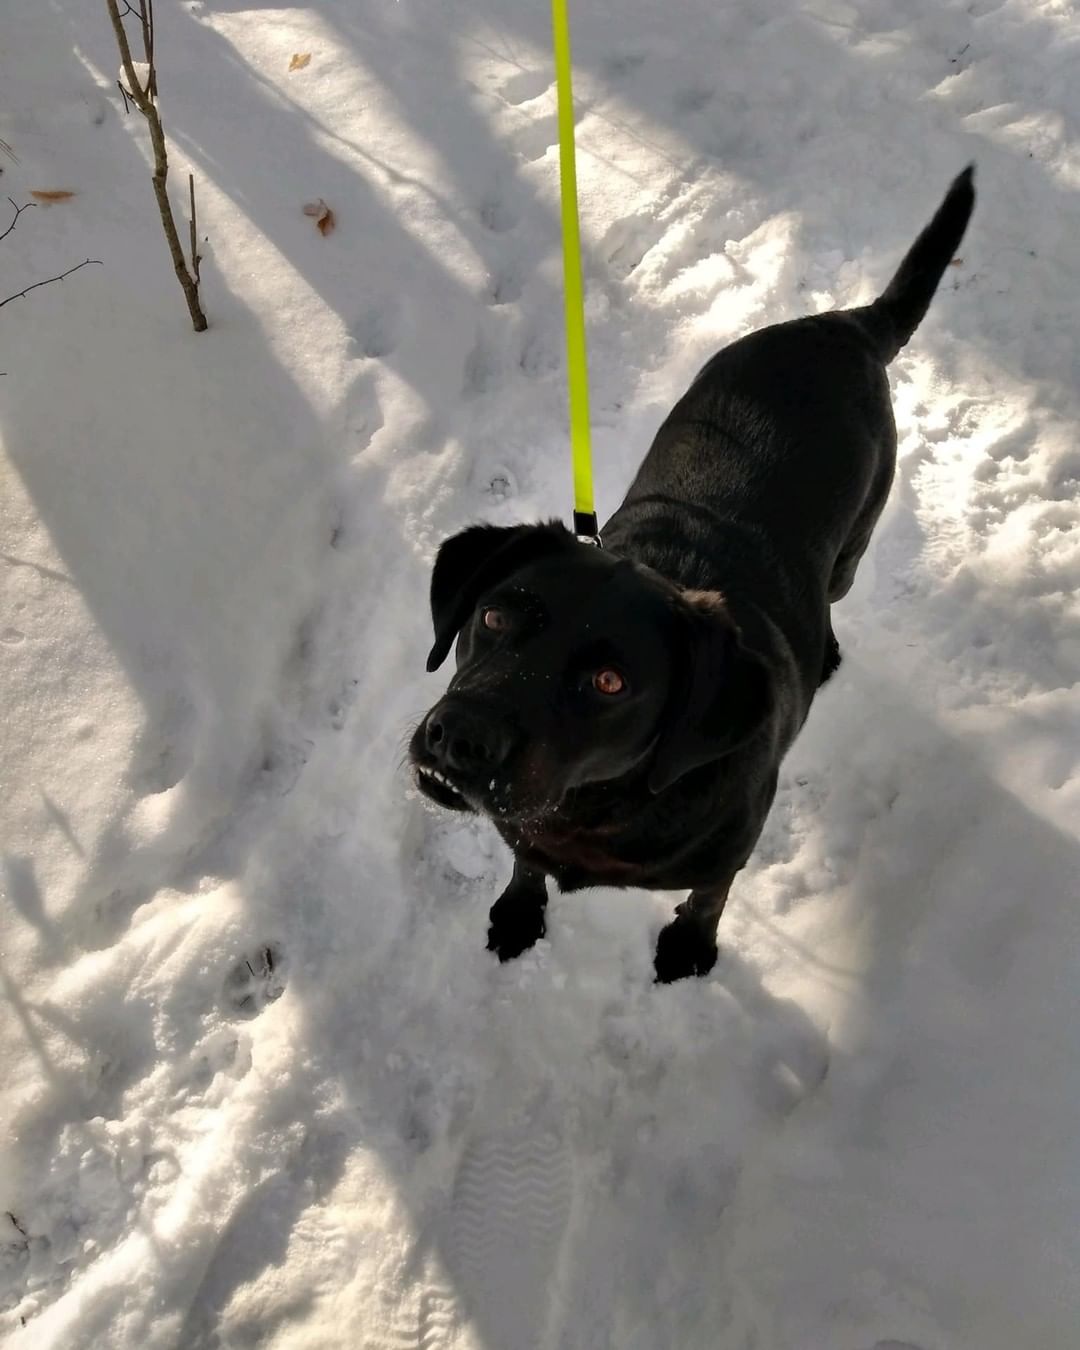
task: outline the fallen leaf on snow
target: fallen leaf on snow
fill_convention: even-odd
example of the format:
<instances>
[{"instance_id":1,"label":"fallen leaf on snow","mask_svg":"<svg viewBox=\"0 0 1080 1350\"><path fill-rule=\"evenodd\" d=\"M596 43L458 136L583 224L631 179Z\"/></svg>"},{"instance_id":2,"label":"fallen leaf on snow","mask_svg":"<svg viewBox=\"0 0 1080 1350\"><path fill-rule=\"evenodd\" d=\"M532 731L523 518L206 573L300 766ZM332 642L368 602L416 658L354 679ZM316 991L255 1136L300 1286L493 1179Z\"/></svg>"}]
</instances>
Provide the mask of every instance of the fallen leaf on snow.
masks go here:
<instances>
[{"instance_id":1,"label":"fallen leaf on snow","mask_svg":"<svg viewBox=\"0 0 1080 1350\"><path fill-rule=\"evenodd\" d=\"M315 218L316 224L321 233L325 236L332 232L336 224L334 215L323 199L319 199L316 203L306 203L302 208L305 215Z\"/></svg>"},{"instance_id":2,"label":"fallen leaf on snow","mask_svg":"<svg viewBox=\"0 0 1080 1350\"><path fill-rule=\"evenodd\" d=\"M288 69L290 72L303 69L307 67L311 60L311 53L294 53L290 61Z\"/></svg>"},{"instance_id":3,"label":"fallen leaf on snow","mask_svg":"<svg viewBox=\"0 0 1080 1350\"><path fill-rule=\"evenodd\" d=\"M68 200L77 194L71 190L37 190L31 189L30 194L35 200L46 205Z\"/></svg>"}]
</instances>

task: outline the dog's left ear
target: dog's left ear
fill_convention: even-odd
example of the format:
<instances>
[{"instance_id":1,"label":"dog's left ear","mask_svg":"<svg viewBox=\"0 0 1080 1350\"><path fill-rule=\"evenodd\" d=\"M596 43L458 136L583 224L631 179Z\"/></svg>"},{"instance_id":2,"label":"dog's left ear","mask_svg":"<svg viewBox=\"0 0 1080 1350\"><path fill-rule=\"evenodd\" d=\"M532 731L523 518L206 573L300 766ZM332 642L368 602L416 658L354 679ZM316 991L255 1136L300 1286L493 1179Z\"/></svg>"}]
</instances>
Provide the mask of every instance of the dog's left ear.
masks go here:
<instances>
[{"instance_id":1,"label":"dog's left ear","mask_svg":"<svg viewBox=\"0 0 1080 1350\"><path fill-rule=\"evenodd\" d=\"M647 785L654 794L665 790L691 770L720 759L765 730L774 707L772 684L765 666L745 645L719 594L712 592L684 592L677 605L683 636L668 713L658 740Z\"/></svg>"},{"instance_id":2,"label":"dog's left ear","mask_svg":"<svg viewBox=\"0 0 1080 1350\"><path fill-rule=\"evenodd\" d=\"M558 521L507 527L480 525L471 527L445 541L437 554L431 582L430 599L435 641L427 660L427 670L432 673L444 661L457 635L474 608L481 594L514 571L548 553L580 546L573 535Z\"/></svg>"}]
</instances>

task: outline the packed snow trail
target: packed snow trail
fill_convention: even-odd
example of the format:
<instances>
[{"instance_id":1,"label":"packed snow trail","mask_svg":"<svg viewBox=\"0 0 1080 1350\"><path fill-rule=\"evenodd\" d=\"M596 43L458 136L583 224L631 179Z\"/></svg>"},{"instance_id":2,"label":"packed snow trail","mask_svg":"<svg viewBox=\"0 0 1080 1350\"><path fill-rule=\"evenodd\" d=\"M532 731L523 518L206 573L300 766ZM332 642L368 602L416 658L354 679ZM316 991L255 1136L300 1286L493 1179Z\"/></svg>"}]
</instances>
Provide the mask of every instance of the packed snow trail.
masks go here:
<instances>
[{"instance_id":1,"label":"packed snow trail","mask_svg":"<svg viewBox=\"0 0 1080 1350\"><path fill-rule=\"evenodd\" d=\"M669 406L712 350L753 327L874 295L961 165L977 161L980 202L957 266L892 373L902 459L891 503L836 626L846 657L787 762L773 815L721 926L722 958L707 981L657 989L650 951L676 897L604 890L553 899L546 941L505 969L483 950L486 911L509 875L506 853L486 825L426 810L401 767L406 736L443 682L425 676L427 572L438 540L467 523L565 516L569 508L553 88L546 7L326 0L303 9L190 0L157 9L159 80L177 190L196 174L208 334L191 334L159 230L140 124L123 116L106 16L17 0L0 53L2 197L66 188L73 198L25 213L0 245L1 298L88 256L103 261L0 311L2 753L0 963L5 1071L0 1097L0 1333L13 1349L522 1350L698 1350L1073 1350L1080 1321L1078 980L1080 567L1078 409L1080 26L1070 0L892 4L877 0L577 7L572 20L598 506L614 506ZM324 238L302 206L322 198L338 223Z\"/></svg>"}]
</instances>

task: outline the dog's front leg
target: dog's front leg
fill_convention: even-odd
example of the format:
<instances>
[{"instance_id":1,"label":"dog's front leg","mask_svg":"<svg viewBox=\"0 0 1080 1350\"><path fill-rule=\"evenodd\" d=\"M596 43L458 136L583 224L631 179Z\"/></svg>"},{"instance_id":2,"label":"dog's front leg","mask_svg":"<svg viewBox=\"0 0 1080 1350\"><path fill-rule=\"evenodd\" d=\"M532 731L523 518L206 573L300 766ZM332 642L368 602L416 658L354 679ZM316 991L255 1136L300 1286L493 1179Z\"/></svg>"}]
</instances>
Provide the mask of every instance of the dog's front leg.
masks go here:
<instances>
[{"instance_id":1,"label":"dog's front leg","mask_svg":"<svg viewBox=\"0 0 1080 1350\"><path fill-rule=\"evenodd\" d=\"M534 945L546 933L545 912L548 898L544 873L527 866L515 857L513 878L489 912L488 949L494 951L502 962L509 961Z\"/></svg>"},{"instance_id":2,"label":"dog's front leg","mask_svg":"<svg viewBox=\"0 0 1080 1350\"><path fill-rule=\"evenodd\" d=\"M732 877L725 882L707 890L695 890L676 910L676 918L663 928L658 939L654 964L657 982L669 983L682 978L707 974L713 967L717 958L716 930L730 889Z\"/></svg>"}]
</instances>

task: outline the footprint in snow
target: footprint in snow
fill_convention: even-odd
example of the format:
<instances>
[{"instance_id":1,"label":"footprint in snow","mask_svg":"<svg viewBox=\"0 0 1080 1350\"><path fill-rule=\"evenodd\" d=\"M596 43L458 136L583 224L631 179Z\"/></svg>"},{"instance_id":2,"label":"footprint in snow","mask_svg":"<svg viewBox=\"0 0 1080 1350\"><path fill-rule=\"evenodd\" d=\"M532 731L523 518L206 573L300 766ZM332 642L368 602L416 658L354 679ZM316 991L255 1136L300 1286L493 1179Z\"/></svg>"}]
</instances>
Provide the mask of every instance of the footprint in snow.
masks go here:
<instances>
[{"instance_id":1,"label":"footprint in snow","mask_svg":"<svg viewBox=\"0 0 1080 1350\"><path fill-rule=\"evenodd\" d=\"M618 277L625 278L631 275L658 241L658 228L653 216L646 212L616 222L608 229L601 246L609 266Z\"/></svg>"},{"instance_id":2,"label":"footprint in snow","mask_svg":"<svg viewBox=\"0 0 1080 1350\"><path fill-rule=\"evenodd\" d=\"M645 63L645 53L633 51L617 55L606 60L602 66L603 75L609 79L616 79L624 77L636 71Z\"/></svg>"},{"instance_id":3,"label":"footprint in snow","mask_svg":"<svg viewBox=\"0 0 1080 1350\"><path fill-rule=\"evenodd\" d=\"M521 297L523 286L522 268L516 265L502 266L491 278L488 299L492 307L512 303Z\"/></svg>"},{"instance_id":4,"label":"footprint in snow","mask_svg":"<svg viewBox=\"0 0 1080 1350\"><path fill-rule=\"evenodd\" d=\"M533 379L557 371L561 363L561 350L558 345L550 340L547 334L534 329L528 333L523 342L519 359L519 366L523 373Z\"/></svg>"},{"instance_id":5,"label":"footprint in snow","mask_svg":"<svg viewBox=\"0 0 1080 1350\"><path fill-rule=\"evenodd\" d=\"M504 466L497 466L489 473L482 489L485 495L495 502L502 502L510 500L517 495L518 489L516 478L512 471Z\"/></svg>"},{"instance_id":6,"label":"footprint in snow","mask_svg":"<svg viewBox=\"0 0 1080 1350\"><path fill-rule=\"evenodd\" d=\"M789 1033L761 1047L754 1057L751 1086L754 1097L763 1109L779 1117L787 1116L823 1084L829 1068L828 1043Z\"/></svg>"},{"instance_id":7,"label":"footprint in snow","mask_svg":"<svg viewBox=\"0 0 1080 1350\"><path fill-rule=\"evenodd\" d=\"M418 1324L417 1350L441 1350L448 1345L458 1326L459 1320L458 1308L451 1292L437 1287L429 1287L421 1294Z\"/></svg>"},{"instance_id":8,"label":"footprint in snow","mask_svg":"<svg viewBox=\"0 0 1080 1350\"><path fill-rule=\"evenodd\" d=\"M542 1344L560 1249L569 1216L573 1193L572 1165L568 1147L555 1131L526 1124L523 1128L475 1137L465 1149L456 1178L449 1217L446 1258L469 1315L487 1345L529 1350Z\"/></svg>"},{"instance_id":9,"label":"footprint in snow","mask_svg":"<svg viewBox=\"0 0 1080 1350\"><path fill-rule=\"evenodd\" d=\"M507 102L518 105L528 102L538 97L551 87L551 79L548 71L538 71L522 70L509 77L501 87L499 92Z\"/></svg>"},{"instance_id":10,"label":"footprint in snow","mask_svg":"<svg viewBox=\"0 0 1080 1350\"><path fill-rule=\"evenodd\" d=\"M474 346L466 358L463 371L463 395L467 397L488 393L499 384L502 372L502 363L500 353L493 340L484 333L480 333Z\"/></svg>"},{"instance_id":11,"label":"footprint in snow","mask_svg":"<svg viewBox=\"0 0 1080 1350\"><path fill-rule=\"evenodd\" d=\"M173 691L167 695L160 709L140 732L128 776L128 781L133 790L141 796L157 795L174 788L190 769L194 756L197 718L194 706L183 694Z\"/></svg>"},{"instance_id":12,"label":"footprint in snow","mask_svg":"<svg viewBox=\"0 0 1080 1350\"><path fill-rule=\"evenodd\" d=\"M500 234L512 230L518 222L518 214L512 202L497 184L494 189L486 195L480 204L478 213L482 224L493 233Z\"/></svg>"},{"instance_id":13,"label":"footprint in snow","mask_svg":"<svg viewBox=\"0 0 1080 1350\"><path fill-rule=\"evenodd\" d=\"M557 113L535 115L524 125L515 130L510 139L510 143L515 152L527 161L534 162L544 157L558 143L558 124Z\"/></svg>"},{"instance_id":14,"label":"footprint in snow","mask_svg":"<svg viewBox=\"0 0 1080 1350\"><path fill-rule=\"evenodd\" d=\"M254 1018L269 1004L281 997L285 988L285 961L283 949L277 943L269 943L254 950L239 960L227 974L223 988L223 1000L228 1010L239 1017Z\"/></svg>"},{"instance_id":15,"label":"footprint in snow","mask_svg":"<svg viewBox=\"0 0 1080 1350\"><path fill-rule=\"evenodd\" d=\"M459 1345L463 1322L460 1305L445 1275L434 1262L427 1261L417 1276L413 1289L392 1314L385 1338L364 1340L364 1350L446 1350Z\"/></svg>"},{"instance_id":16,"label":"footprint in snow","mask_svg":"<svg viewBox=\"0 0 1080 1350\"><path fill-rule=\"evenodd\" d=\"M349 326L349 335L356 344L363 356L373 359L385 358L394 351L399 342L400 316L398 308L391 300L371 305L358 315Z\"/></svg>"},{"instance_id":17,"label":"footprint in snow","mask_svg":"<svg viewBox=\"0 0 1080 1350\"><path fill-rule=\"evenodd\" d=\"M708 88L691 86L675 93L672 101L674 109L678 114L689 115L700 112L705 109L714 97L714 90Z\"/></svg>"},{"instance_id":18,"label":"footprint in snow","mask_svg":"<svg viewBox=\"0 0 1080 1350\"><path fill-rule=\"evenodd\" d=\"M373 369L365 369L352 383L346 396L344 411L344 445L355 454L365 451L384 424L381 402L378 396Z\"/></svg>"}]
</instances>

